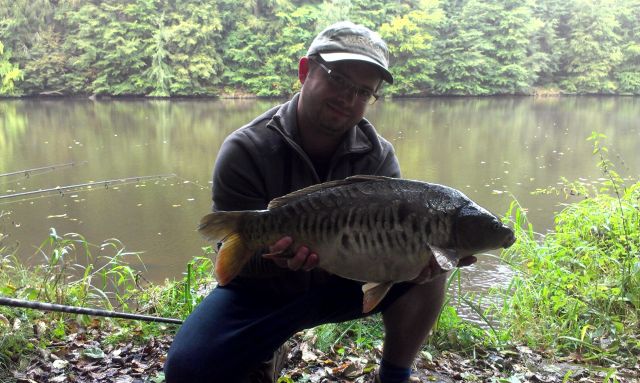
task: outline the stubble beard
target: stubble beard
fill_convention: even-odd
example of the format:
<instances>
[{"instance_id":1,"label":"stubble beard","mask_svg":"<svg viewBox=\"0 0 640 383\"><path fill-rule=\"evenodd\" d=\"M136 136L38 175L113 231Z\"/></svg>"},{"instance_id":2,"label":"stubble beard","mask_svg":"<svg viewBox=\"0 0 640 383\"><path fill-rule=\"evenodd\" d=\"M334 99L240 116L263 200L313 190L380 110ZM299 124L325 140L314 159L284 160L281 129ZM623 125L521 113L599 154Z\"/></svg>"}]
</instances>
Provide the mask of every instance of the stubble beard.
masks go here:
<instances>
[{"instance_id":1,"label":"stubble beard","mask_svg":"<svg viewBox=\"0 0 640 383\"><path fill-rule=\"evenodd\" d=\"M325 104L319 111L317 120L315 122L317 129L320 132L328 138L330 137L336 139L341 137L358 122L347 116L341 115L334 111L329 105Z\"/></svg>"}]
</instances>

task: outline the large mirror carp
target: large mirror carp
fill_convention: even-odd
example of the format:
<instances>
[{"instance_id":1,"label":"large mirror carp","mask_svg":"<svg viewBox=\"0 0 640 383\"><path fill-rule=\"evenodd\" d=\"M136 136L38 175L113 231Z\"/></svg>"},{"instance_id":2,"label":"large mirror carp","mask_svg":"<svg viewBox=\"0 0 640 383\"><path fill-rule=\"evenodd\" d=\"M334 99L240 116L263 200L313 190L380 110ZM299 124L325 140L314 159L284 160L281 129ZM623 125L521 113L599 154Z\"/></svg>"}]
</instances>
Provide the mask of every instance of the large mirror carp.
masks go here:
<instances>
[{"instance_id":1,"label":"large mirror carp","mask_svg":"<svg viewBox=\"0 0 640 383\"><path fill-rule=\"evenodd\" d=\"M219 211L203 216L198 230L209 240L222 243L215 264L216 277L220 286L229 283L240 271L253 254L287 235L295 240L293 248L304 244L319 257L318 267L342 277L365 282L364 286L363 313L372 310L382 299L394 283L414 280L434 258L443 270L449 270L457 266L459 260L467 256L488 250L511 247L515 240L514 232L497 217L454 188L425 182L377 176L353 176L343 180L331 181L311 186L272 200L265 211Z\"/></svg>"}]
</instances>

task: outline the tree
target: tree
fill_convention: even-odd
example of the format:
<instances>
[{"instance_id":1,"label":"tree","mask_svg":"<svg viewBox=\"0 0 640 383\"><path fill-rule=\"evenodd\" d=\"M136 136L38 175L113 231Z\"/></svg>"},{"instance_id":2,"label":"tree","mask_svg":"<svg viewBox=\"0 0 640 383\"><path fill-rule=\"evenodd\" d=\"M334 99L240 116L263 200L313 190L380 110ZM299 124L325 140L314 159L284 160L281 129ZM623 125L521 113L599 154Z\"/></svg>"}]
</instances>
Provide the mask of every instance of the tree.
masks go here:
<instances>
[{"instance_id":1,"label":"tree","mask_svg":"<svg viewBox=\"0 0 640 383\"><path fill-rule=\"evenodd\" d=\"M498 92L515 94L528 93L536 78L535 66L528 57L534 52L530 49L531 38L542 26L540 20L533 16L532 11L526 1L513 0L509 1L499 1L499 11L497 25L491 36L487 36L493 43L495 52L484 52L489 56L495 56L498 68L496 72L496 76L493 80L493 86ZM543 58L539 53L537 59Z\"/></svg>"},{"instance_id":2,"label":"tree","mask_svg":"<svg viewBox=\"0 0 640 383\"><path fill-rule=\"evenodd\" d=\"M334 21L349 19L379 32L389 44L391 70L398 82L385 91L393 95L421 95L425 94L476 95L530 93L534 87L557 87L566 92L640 94L640 0L271 0L0 0L0 40L5 45L0 59L6 88L19 95L66 94L142 95L152 96L242 94L265 96L285 96L299 89L296 73L297 63L315 34Z\"/></svg>"},{"instance_id":3,"label":"tree","mask_svg":"<svg viewBox=\"0 0 640 383\"><path fill-rule=\"evenodd\" d=\"M570 15L569 1L564 0L546 0L533 3L532 8L533 13L540 24L538 28L534 28L529 46L529 56L527 60L527 64L536 75L535 85L545 87L553 87L557 86L559 71L563 66L562 62L566 48L566 43L569 30L567 26Z\"/></svg>"},{"instance_id":4,"label":"tree","mask_svg":"<svg viewBox=\"0 0 640 383\"><path fill-rule=\"evenodd\" d=\"M218 50L220 45L222 24L218 16L217 4L202 0L175 2L168 0L109 0L98 4L84 3L67 11L65 21L69 36L64 47L74 59L70 62L75 70L68 80L75 88L97 94L166 96L173 95L216 94L221 76L222 60Z\"/></svg>"},{"instance_id":5,"label":"tree","mask_svg":"<svg viewBox=\"0 0 640 383\"><path fill-rule=\"evenodd\" d=\"M568 24L571 31L568 41L566 53L566 66L563 71L568 75L560 84L570 92L583 93L614 93L618 88L611 76L614 68L620 64L623 58L622 51L619 45L621 38L618 34L619 24L615 16L617 3L612 0L577 0L573 3L573 7Z\"/></svg>"},{"instance_id":6,"label":"tree","mask_svg":"<svg viewBox=\"0 0 640 383\"><path fill-rule=\"evenodd\" d=\"M174 2L168 0L158 9L172 9L167 15L166 36L167 64L171 69L172 76L170 83L171 94L184 95L218 94L224 68L223 62L222 39L223 24L217 3L205 0L195 0L175 2L175 8L170 7ZM161 33L162 28L158 28L155 33ZM156 14L161 11L157 9ZM157 49L154 54L158 53Z\"/></svg>"},{"instance_id":7,"label":"tree","mask_svg":"<svg viewBox=\"0 0 640 383\"><path fill-rule=\"evenodd\" d=\"M388 87L388 92L392 94L409 95L418 95L427 93L433 86L433 75L435 71L434 61L432 57L431 43L436 26L443 20L444 14L439 8L438 0L421 0L415 9L402 16L395 16L390 22L383 24L380 28L380 34L389 46L391 58L391 71L394 76L394 84Z\"/></svg>"},{"instance_id":8,"label":"tree","mask_svg":"<svg viewBox=\"0 0 640 383\"><path fill-rule=\"evenodd\" d=\"M23 76L22 72L16 65L11 63L11 51L5 51L3 43L0 40L0 95L15 95L15 82L22 80Z\"/></svg>"},{"instance_id":9,"label":"tree","mask_svg":"<svg viewBox=\"0 0 640 383\"><path fill-rule=\"evenodd\" d=\"M483 15L491 16L489 12L481 10L482 4L473 0L467 3L460 3L454 0L445 5L446 18L440 25L437 31L436 43L434 45L434 55L436 69L434 91L438 94L461 95L479 95L490 94L493 90L487 86L488 79L492 76L492 72L495 68L495 61L486 56L483 52L493 47L485 40L483 30L478 28L476 20ZM476 12L482 15L472 15Z\"/></svg>"},{"instance_id":10,"label":"tree","mask_svg":"<svg viewBox=\"0 0 640 383\"><path fill-rule=\"evenodd\" d=\"M619 25L619 30L617 33L621 38L620 49L623 57L619 64L614 69L614 76L617 83L618 90L623 93L636 94L640 94L640 21L640 0L627 0L622 3L619 9L617 17Z\"/></svg>"},{"instance_id":11,"label":"tree","mask_svg":"<svg viewBox=\"0 0 640 383\"><path fill-rule=\"evenodd\" d=\"M333 24L333 23L350 19L349 15L353 8L351 0L329 0L323 2L321 6L321 14L325 16L323 19L327 25ZM315 32L319 32L322 30L320 29Z\"/></svg>"},{"instance_id":12,"label":"tree","mask_svg":"<svg viewBox=\"0 0 640 383\"><path fill-rule=\"evenodd\" d=\"M170 39L170 35L165 25L165 18L163 12L158 21L158 28L154 34L154 44L149 48L152 59L150 67L145 72L145 76L150 82L153 89L149 95L151 96L166 97L171 95L170 89L174 75L172 69L168 63L169 52L167 51L166 47Z\"/></svg>"},{"instance_id":13,"label":"tree","mask_svg":"<svg viewBox=\"0 0 640 383\"><path fill-rule=\"evenodd\" d=\"M306 53L306 48L311 41L318 27L317 23L320 16L319 6L311 4L296 6L289 1L281 0L270 11L275 19L270 22L256 17L252 14L245 14L238 22L234 30L227 38L225 52L226 58L225 65L226 69L224 75L230 85L234 86L236 92L248 91L259 96L279 96L289 94L297 89L297 67L298 59Z\"/></svg>"},{"instance_id":14,"label":"tree","mask_svg":"<svg viewBox=\"0 0 640 383\"><path fill-rule=\"evenodd\" d=\"M0 0L0 40L11 54L12 60L20 69L23 76L19 88L16 92L22 94L31 94L57 90L64 87L62 77L66 60L60 48L62 36L55 21L56 3L48 0Z\"/></svg>"},{"instance_id":15,"label":"tree","mask_svg":"<svg viewBox=\"0 0 640 383\"><path fill-rule=\"evenodd\" d=\"M441 57L445 56L443 62L438 65L447 85L441 87L446 93L481 94L512 93L527 93L535 78L533 68L528 64L529 46L532 35L539 26L526 2L517 0L507 1L487 1L471 0L463 5L458 19L454 19L454 24L443 31L451 36L442 35L446 41ZM447 58L446 54L452 55Z\"/></svg>"}]
</instances>

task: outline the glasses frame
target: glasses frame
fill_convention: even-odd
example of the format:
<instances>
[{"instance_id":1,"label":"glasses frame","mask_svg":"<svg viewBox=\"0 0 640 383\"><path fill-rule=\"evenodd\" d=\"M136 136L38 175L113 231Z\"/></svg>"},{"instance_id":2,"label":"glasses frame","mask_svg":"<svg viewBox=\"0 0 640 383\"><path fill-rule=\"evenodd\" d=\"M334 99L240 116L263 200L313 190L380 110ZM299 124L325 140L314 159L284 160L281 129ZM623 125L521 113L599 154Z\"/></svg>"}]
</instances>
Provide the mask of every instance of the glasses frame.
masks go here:
<instances>
[{"instance_id":1,"label":"glasses frame","mask_svg":"<svg viewBox=\"0 0 640 383\"><path fill-rule=\"evenodd\" d=\"M372 90L359 86L343 74L325 65L317 58L313 57L309 57L309 60L315 62L326 74L333 87L342 92L348 91L353 94L355 94L356 100L363 104L373 105L381 95L376 94L376 90ZM365 94L371 94L366 99L362 97L367 95Z\"/></svg>"}]
</instances>

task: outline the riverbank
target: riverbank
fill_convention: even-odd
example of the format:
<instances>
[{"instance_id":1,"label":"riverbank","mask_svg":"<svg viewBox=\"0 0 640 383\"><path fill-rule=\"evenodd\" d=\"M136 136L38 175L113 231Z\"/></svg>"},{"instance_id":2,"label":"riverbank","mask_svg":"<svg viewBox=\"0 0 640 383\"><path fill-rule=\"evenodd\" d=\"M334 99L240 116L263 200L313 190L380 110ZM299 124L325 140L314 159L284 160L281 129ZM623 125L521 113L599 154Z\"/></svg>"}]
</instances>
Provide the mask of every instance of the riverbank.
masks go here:
<instances>
[{"instance_id":1,"label":"riverbank","mask_svg":"<svg viewBox=\"0 0 640 383\"><path fill-rule=\"evenodd\" d=\"M238 89L239 90L226 90L217 94L158 96L139 94L67 94L45 93L22 95L0 95L0 100L40 99L51 100L78 100L85 99L93 101L124 100L165 100L170 101L193 100L242 100L263 99L288 100L297 89L292 90L290 94L264 96ZM594 92L569 92L554 86L547 87L533 87L526 92L512 93L478 94L442 94L426 92L404 95L400 94L390 95L381 94L381 99L399 100L406 99L421 99L450 98L455 99L488 98L527 97L638 97L638 94L628 93Z\"/></svg>"}]
</instances>

